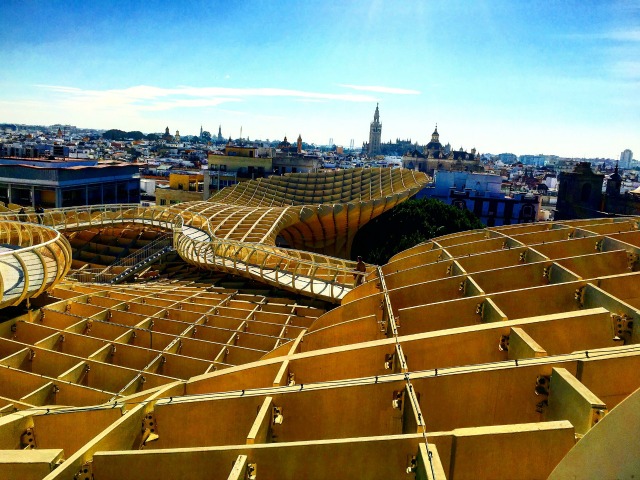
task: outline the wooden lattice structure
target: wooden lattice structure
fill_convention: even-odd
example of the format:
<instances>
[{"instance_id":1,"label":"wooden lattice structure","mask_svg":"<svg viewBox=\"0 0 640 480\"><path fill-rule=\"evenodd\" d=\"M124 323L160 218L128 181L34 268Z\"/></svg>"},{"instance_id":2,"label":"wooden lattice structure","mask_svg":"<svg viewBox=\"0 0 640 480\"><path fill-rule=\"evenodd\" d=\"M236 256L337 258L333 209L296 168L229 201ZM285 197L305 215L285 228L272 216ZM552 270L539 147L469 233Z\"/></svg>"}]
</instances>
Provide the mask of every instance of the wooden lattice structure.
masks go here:
<instances>
[{"instance_id":1,"label":"wooden lattice structure","mask_svg":"<svg viewBox=\"0 0 640 480\"><path fill-rule=\"evenodd\" d=\"M640 341L640 218L617 218L498 227L440 237L396 255L387 265L369 268L364 284L343 293L339 306L327 311L291 299L247 294L236 290L179 282L161 282L123 286L91 285L68 281L54 285L49 294L60 300L0 323L0 477L61 479L182 478L286 479L363 478L381 479L554 478L630 478L640 467L632 446L638 427ZM223 257L229 270L246 268L261 249L219 253L202 203L182 209L138 212L113 209L112 221L143 217L145 225L167 222L180 238L200 236L214 246L188 255L213 262ZM110 217L104 211L76 212L76 221L66 220L68 229ZM264 253L265 270L286 271L269 263L275 256ZM247 247L238 238L228 238L227 249ZM309 256L304 259L317 264L322 257Z\"/></svg>"}]
</instances>

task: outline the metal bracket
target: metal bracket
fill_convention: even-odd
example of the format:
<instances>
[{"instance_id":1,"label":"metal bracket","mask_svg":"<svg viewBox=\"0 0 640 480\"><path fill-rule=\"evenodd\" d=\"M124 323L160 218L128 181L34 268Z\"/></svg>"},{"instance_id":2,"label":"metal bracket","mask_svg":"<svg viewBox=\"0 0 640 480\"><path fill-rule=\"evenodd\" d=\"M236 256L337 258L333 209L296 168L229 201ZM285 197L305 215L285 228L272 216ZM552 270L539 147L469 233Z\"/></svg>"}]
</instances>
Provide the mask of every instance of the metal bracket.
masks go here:
<instances>
[{"instance_id":1,"label":"metal bracket","mask_svg":"<svg viewBox=\"0 0 640 480\"><path fill-rule=\"evenodd\" d=\"M548 401L550 381L550 376L544 375L539 375L536 380L536 383L534 391L537 396L541 396L544 398L536 404L536 413L543 413L548 405Z\"/></svg>"},{"instance_id":2,"label":"metal bracket","mask_svg":"<svg viewBox=\"0 0 640 480\"><path fill-rule=\"evenodd\" d=\"M279 425L283 423L284 417L282 411L282 407L274 406L272 410L272 424L275 425Z\"/></svg>"},{"instance_id":3,"label":"metal bracket","mask_svg":"<svg viewBox=\"0 0 640 480\"><path fill-rule=\"evenodd\" d=\"M390 354L385 354L384 368L387 370L391 370L395 372L396 368L395 356L396 358L395 352Z\"/></svg>"},{"instance_id":4,"label":"metal bracket","mask_svg":"<svg viewBox=\"0 0 640 480\"><path fill-rule=\"evenodd\" d=\"M255 480L257 477L257 464L255 463L251 463L247 465L246 472L246 479L251 480Z\"/></svg>"},{"instance_id":5,"label":"metal bracket","mask_svg":"<svg viewBox=\"0 0 640 480\"><path fill-rule=\"evenodd\" d=\"M615 335L614 340L623 340L625 345L626 344L630 343L632 335L633 327L633 318L625 314L620 315L616 314L612 314L611 317L613 324Z\"/></svg>"},{"instance_id":6,"label":"metal bracket","mask_svg":"<svg viewBox=\"0 0 640 480\"><path fill-rule=\"evenodd\" d=\"M21 443L21 449L32 449L36 448L36 443L35 432L34 427L28 427L25 431L20 437Z\"/></svg>"},{"instance_id":7,"label":"metal bracket","mask_svg":"<svg viewBox=\"0 0 640 480\"><path fill-rule=\"evenodd\" d=\"M80 469L74 476L74 480L93 480L92 463L93 462L89 461L84 463Z\"/></svg>"},{"instance_id":8,"label":"metal bracket","mask_svg":"<svg viewBox=\"0 0 640 480\"><path fill-rule=\"evenodd\" d=\"M510 336L508 335L502 335L500 339L498 347L499 351L508 351L509 349L509 344Z\"/></svg>"},{"instance_id":9,"label":"metal bracket","mask_svg":"<svg viewBox=\"0 0 640 480\"><path fill-rule=\"evenodd\" d=\"M592 427L596 425L608 412L608 410L606 409L598 408L592 410L592 420L591 425Z\"/></svg>"},{"instance_id":10,"label":"metal bracket","mask_svg":"<svg viewBox=\"0 0 640 480\"><path fill-rule=\"evenodd\" d=\"M585 286L576 289L574 293L574 298L581 308L584 306L584 300L586 288Z\"/></svg>"},{"instance_id":11,"label":"metal bracket","mask_svg":"<svg viewBox=\"0 0 640 480\"><path fill-rule=\"evenodd\" d=\"M159 438L157 426L154 415L151 411L144 416L142 423L141 436L141 443L139 449L143 449L149 442L155 441Z\"/></svg>"},{"instance_id":12,"label":"metal bracket","mask_svg":"<svg viewBox=\"0 0 640 480\"><path fill-rule=\"evenodd\" d=\"M392 407L395 409L402 410L404 393L404 389L402 390L398 390L393 392Z\"/></svg>"},{"instance_id":13,"label":"metal bracket","mask_svg":"<svg viewBox=\"0 0 640 480\"><path fill-rule=\"evenodd\" d=\"M411 474L416 472L417 468L417 459L415 455L411 455L408 459L407 463L406 472L407 474Z\"/></svg>"},{"instance_id":14,"label":"metal bracket","mask_svg":"<svg viewBox=\"0 0 640 480\"><path fill-rule=\"evenodd\" d=\"M543 268L543 272L542 277L548 281L550 281L550 276L552 265L550 265Z\"/></svg>"},{"instance_id":15,"label":"metal bracket","mask_svg":"<svg viewBox=\"0 0 640 480\"><path fill-rule=\"evenodd\" d=\"M549 394L550 376L546 375L539 375L536 380L535 388L534 391L536 395L548 397Z\"/></svg>"},{"instance_id":16,"label":"metal bracket","mask_svg":"<svg viewBox=\"0 0 640 480\"><path fill-rule=\"evenodd\" d=\"M627 269L630 271L634 271L637 264L639 258L638 254L631 252L627 252Z\"/></svg>"},{"instance_id":17,"label":"metal bracket","mask_svg":"<svg viewBox=\"0 0 640 480\"><path fill-rule=\"evenodd\" d=\"M542 414L548 406L548 399L544 399L536 404L536 412Z\"/></svg>"}]
</instances>

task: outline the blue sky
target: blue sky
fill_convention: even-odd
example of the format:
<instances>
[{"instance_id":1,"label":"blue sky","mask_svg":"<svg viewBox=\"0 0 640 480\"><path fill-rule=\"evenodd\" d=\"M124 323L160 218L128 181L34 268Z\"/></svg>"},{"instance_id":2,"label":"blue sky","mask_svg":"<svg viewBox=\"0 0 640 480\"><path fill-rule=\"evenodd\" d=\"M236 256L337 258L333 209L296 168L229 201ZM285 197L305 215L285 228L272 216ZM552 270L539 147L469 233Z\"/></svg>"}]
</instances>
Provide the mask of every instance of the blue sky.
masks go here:
<instances>
[{"instance_id":1,"label":"blue sky","mask_svg":"<svg viewBox=\"0 0 640 480\"><path fill-rule=\"evenodd\" d=\"M286 1L55 1L3 0L0 5L0 122L39 124L63 123L86 127L161 132L166 126L183 134L197 134L201 126L215 134L221 124L223 136L258 138L297 138L298 133L309 143L326 144L331 137L340 146L365 142L377 101L380 105L383 141L404 137L426 144L437 122L443 143L484 152L542 153L575 156L616 158L627 147L640 159L640 1L458 1L454 0Z\"/></svg>"}]
</instances>

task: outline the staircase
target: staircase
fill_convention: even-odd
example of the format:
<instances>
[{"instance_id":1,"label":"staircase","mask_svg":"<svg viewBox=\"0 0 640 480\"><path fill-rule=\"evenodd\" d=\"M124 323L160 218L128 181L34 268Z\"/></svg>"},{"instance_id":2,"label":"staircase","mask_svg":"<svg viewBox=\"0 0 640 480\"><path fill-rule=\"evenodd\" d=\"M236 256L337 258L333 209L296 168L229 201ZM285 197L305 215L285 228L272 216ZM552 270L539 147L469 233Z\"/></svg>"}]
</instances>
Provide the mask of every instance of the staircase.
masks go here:
<instances>
[{"instance_id":1,"label":"staircase","mask_svg":"<svg viewBox=\"0 0 640 480\"><path fill-rule=\"evenodd\" d=\"M77 277L78 280L85 282L117 284L124 281L136 273L146 268L159 260L168 253L174 251L173 244L173 234L163 234L155 240L144 247L131 254L116 261L107 267L97 272L93 272L80 270L69 275L71 277Z\"/></svg>"}]
</instances>

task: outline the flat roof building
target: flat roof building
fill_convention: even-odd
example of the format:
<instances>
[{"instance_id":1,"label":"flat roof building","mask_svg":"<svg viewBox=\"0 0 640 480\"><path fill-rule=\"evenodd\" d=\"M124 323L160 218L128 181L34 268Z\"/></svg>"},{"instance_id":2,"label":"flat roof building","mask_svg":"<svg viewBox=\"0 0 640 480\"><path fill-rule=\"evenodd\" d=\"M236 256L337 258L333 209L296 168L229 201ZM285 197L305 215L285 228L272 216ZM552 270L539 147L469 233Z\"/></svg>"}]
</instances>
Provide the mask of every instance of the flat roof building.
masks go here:
<instances>
[{"instance_id":1,"label":"flat roof building","mask_svg":"<svg viewBox=\"0 0 640 480\"><path fill-rule=\"evenodd\" d=\"M538 220L538 214L541 208L542 195L527 192L507 194L501 190L502 182L501 176L487 173L475 173L464 171L456 171L436 170L434 182L421 190L415 197L420 198L433 198L462 209L471 210L486 226L495 226L534 222Z\"/></svg>"},{"instance_id":2,"label":"flat roof building","mask_svg":"<svg viewBox=\"0 0 640 480\"><path fill-rule=\"evenodd\" d=\"M15 159L0 159L0 201L9 204L15 204L27 207L35 207L39 205L45 208L56 208L85 205L123 203L140 203L140 181L138 177L139 165L120 162L100 162L89 160L57 160Z\"/></svg>"}]
</instances>

